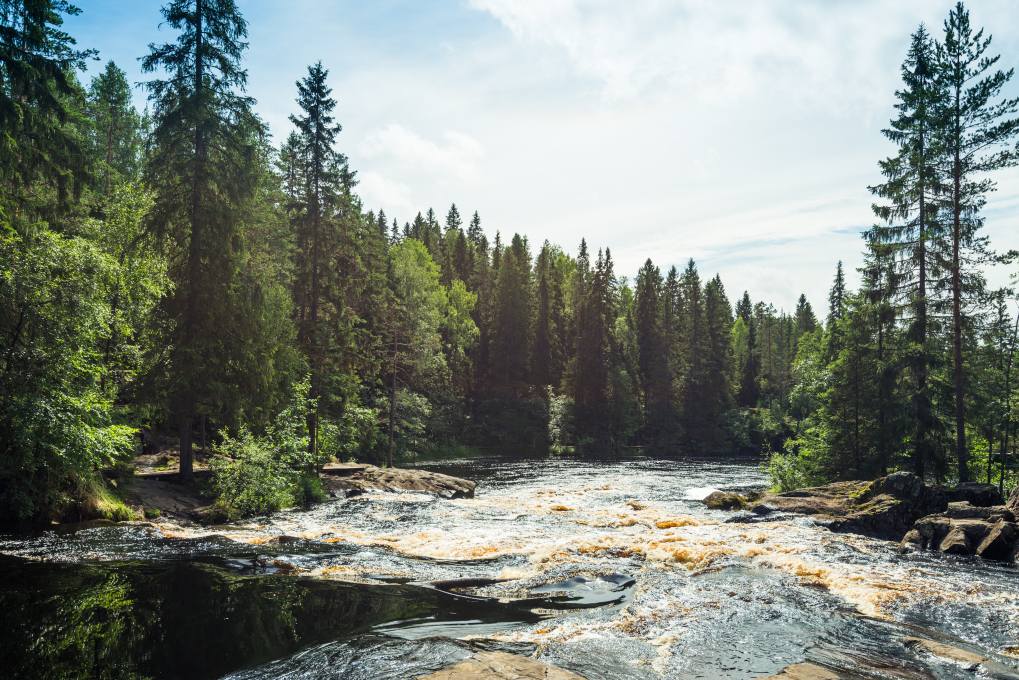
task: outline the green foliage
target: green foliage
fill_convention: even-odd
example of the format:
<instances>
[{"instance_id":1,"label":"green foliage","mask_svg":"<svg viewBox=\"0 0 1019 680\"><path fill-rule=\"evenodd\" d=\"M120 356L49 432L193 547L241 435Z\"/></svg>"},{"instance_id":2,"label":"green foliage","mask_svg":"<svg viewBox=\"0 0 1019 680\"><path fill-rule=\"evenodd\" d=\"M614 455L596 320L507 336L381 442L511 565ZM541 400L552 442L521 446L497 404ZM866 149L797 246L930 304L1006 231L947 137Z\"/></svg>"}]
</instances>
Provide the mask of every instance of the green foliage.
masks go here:
<instances>
[{"instance_id":1,"label":"green foliage","mask_svg":"<svg viewBox=\"0 0 1019 680\"><path fill-rule=\"evenodd\" d=\"M245 516L270 513L300 503L321 499L321 485L304 479L314 474L315 456L308 450L307 416L314 408L314 401L306 398L311 385L307 381L294 386L290 402L268 427L263 435L255 435L246 425L241 425L235 438L224 432L220 433L221 442L215 447L216 456L211 461L212 483L219 504L218 509L230 516Z\"/></svg>"},{"instance_id":2,"label":"green foliage","mask_svg":"<svg viewBox=\"0 0 1019 680\"><path fill-rule=\"evenodd\" d=\"M133 427L112 424L110 397L100 389L107 372L102 349L114 313L110 303L110 286L125 272L116 259L98 246L81 237L63 238L45 231L27 237L8 229L0 233L0 329L5 349L0 374L0 516L26 519L41 513L58 500L65 477L111 463L132 452Z\"/></svg>"}]
</instances>

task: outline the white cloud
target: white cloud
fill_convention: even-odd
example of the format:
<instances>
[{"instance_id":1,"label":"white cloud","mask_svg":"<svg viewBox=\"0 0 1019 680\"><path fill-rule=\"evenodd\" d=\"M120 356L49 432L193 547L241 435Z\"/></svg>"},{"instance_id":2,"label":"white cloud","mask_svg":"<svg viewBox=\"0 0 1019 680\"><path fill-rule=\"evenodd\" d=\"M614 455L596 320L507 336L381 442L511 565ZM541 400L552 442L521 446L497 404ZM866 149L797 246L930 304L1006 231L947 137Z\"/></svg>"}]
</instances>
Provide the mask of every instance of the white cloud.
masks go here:
<instances>
[{"instance_id":1,"label":"white cloud","mask_svg":"<svg viewBox=\"0 0 1019 680\"><path fill-rule=\"evenodd\" d=\"M372 208L381 206L392 214L399 210L405 213L414 212L415 206L411 198L411 192L408 186L404 183L387 178L374 171L367 171L360 176L358 192L367 207Z\"/></svg>"},{"instance_id":2,"label":"white cloud","mask_svg":"<svg viewBox=\"0 0 1019 680\"><path fill-rule=\"evenodd\" d=\"M639 0L469 0L469 7L490 13L523 42L564 51L579 75L601 82L604 96L610 100L671 96L691 101L733 102L749 94L764 94L773 99L786 98L795 103L856 112L882 105L898 79L897 64L909 39L902 26L914 28L928 3L918 0L891 3L869 0L860 2L749 0L726 2Z\"/></svg>"},{"instance_id":3,"label":"white cloud","mask_svg":"<svg viewBox=\"0 0 1019 680\"><path fill-rule=\"evenodd\" d=\"M469 136L451 131L444 132L442 136L444 143L440 145L422 138L398 124L391 123L367 134L361 145L361 151L367 158L391 160L400 170L407 170L459 180L473 180L478 174L476 162L484 154L481 145Z\"/></svg>"}]
</instances>

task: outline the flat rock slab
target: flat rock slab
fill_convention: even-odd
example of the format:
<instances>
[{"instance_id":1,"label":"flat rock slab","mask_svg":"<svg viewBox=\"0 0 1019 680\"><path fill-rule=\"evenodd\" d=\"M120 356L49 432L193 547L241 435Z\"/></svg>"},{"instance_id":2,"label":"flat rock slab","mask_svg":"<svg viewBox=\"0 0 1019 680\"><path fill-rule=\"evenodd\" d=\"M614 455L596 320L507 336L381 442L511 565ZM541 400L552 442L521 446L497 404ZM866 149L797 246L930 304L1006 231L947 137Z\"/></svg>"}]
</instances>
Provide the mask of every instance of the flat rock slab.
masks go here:
<instances>
[{"instance_id":1,"label":"flat rock slab","mask_svg":"<svg viewBox=\"0 0 1019 680\"><path fill-rule=\"evenodd\" d=\"M322 466L321 471L323 474L345 476L363 472L371 466L367 464L349 463L329 463Z\"/></svg>"},{"instance_id":2,"label":"flat rock slab","mask_svg":"<svg viewBox=\"0 0 1019 680\"><path fill-rule=\"evenodd\" d=\"M824 668L811 664L795 664L787 667L777 674L762 677L757 680L841 680L840 676Z\"/></svg>"},{"instance_id":3,"label":"flat rock slab","mask_svg":"<svg viewBox=\"0 0 1019 680\"><path fill-rule=\"evenodd\" d=\"M323 469L322 479L325 490L330 491L357 492L368 490L399 491L421 491L434 493L445 498L473 498L476 486L475 482L438 473L415 469L384 468L368 465L362 470L343 471L338 474Z\"/></svg>"},{"instance_id":4,"label":"flat rock slab","mask_svg":"<svg viewBox=\"0 0 1019 680\"><path fill-rule=\"evenodd\" d=\"M582 676L554 667L537 660L501 652L478 652L472 657L442 671L425 676L421 676L418 680L585 680Z\"/></svg>"},{"instance_id":5,"label":"flat rock slab","mask_svg":"<svg viewBox=\"0 0 1019 680\"><path fill-rule=\"evenodd\" d=\"M192 488L168 482L158 478L152 478L136 477L134 481L130 486L126 487L138 505L145 509L156 508L163 512L178 513L186 515L208 505L208 501Z\"/></svg>"},{"instance_id":6,"label":"flat rock slab","mask_svg":"<svg viewBox=\"0 0 1019 680\"><path fill-rule=\"evenodd\" d=\"M914 651L920 650L950 662L958 664L967 670L977 672L979 676L996 680L1019 680L1019 673L1010 667L979 654L945 644L921 638L911 637L905 637L900 641Z\"/></svg>"}]
</instances>

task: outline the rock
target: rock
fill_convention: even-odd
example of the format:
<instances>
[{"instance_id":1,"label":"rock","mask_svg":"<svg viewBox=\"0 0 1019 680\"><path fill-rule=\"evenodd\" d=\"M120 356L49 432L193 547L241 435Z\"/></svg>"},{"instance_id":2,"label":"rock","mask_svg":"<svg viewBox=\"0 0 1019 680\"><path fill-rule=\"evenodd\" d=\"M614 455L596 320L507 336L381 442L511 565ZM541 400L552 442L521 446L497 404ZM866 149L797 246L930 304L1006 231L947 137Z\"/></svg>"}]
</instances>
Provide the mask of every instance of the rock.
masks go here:
<instances>
[{"instance_id":1,"label":"rock","mask_svg":"<svg viewBox=\"0 0 1019 680\"><path fill-rule=\"evenodd\" d=\"M936 514L953 519L983 519L993 523L999 521L1014 522L1016 518L1013 512L1005 505L987 506L974 506L967 501L949 503L944 511Z\"/></svg>"},{"instance_id":2,"label":"rock","mask_svg":"<svg viewBox=\"0 0 1019 680\"><path fill-rule=\"evenodd\" d=\"M840 680L840 676L824 668L811 664L796 664L785 668L777 674L762 677L757 680Z\"/></svg>"},{"instance_id":3,"label":"rock","mask_svg":"<svg viewBox=\"0 0 1019 680\"><path fill-rule=\"evenodd\" d=\"M966 502L975 507L999 506L1004 504L1002 497L996 486L988 484L973 482L967 482L948 489L948 499L950 503L957 502Z\"/></svg>"},{"instance_id":4,"label":"rock","mask_svg":"<svg viewBox=\"0 0 1019 680\"><path fill-rule=\"evenodd\" d=\"M1011 492L1005 504L1007 508L1011 510L1014 513L1019 513L1019 485L1017 485Z\"/></svg>"},{"instance_id":5,"label":"rock","mask_svg":"<svg viewBox=\"0 0 1019 680\"><path fill-rule=\"evenodd\" d=\"M701 501L709 508L726 510L741 509L746 505L747 499L743 496L737 493L729 492L715 491Z\"/></svg>"},{"instance_id":6,"label":"rock","mask_svg":"<svg viewBox=\"0 0 1019 680\"><path fill-rule=\"evenodd\" d=\"M476 486L474 482L438 473L415 469L381 468L369 465L357 466L351 464L344 467L336 466L326 468L321 476L324 490L331 492L343 491L346 498L358 495L366 490L399 491L422 491L434 493L447 499L473 498ZM362 466L362 470L354 469Z\"/></svg>"},{"instance_id":7,"label":"rock","mask_svg":"<svg viewBox=\"0 0 1019 680\"><path fill-rule=\"evenodd\" d=\"M953 527L939 544L938 550L944 553L962 555L969 555L972 551L972 542L961 527Z\"/></svg>"},{"instance_id":8,"label":"rock","mask_svg":"<svg viewBox=\"0 0 1019 680\"><path fill-rule=\"evenodd\" d=\"M994 525L977 547L976 553L986 559L1005 560L1009 559L1019 533L1019 527L1014 523L1001 520Z\"/></svg>"},{"instance_id":9,"label":"rock","mask_svg":"<svg viewBox=\"0 0 1019 680\"><path fill-rule=\"evenodd\" d=\"M814 516L814 522L835 532L854 533L900 541L899 552L905 552L911 549L940 549L941 545L955 554L972 554L974 546L979 546L998 522L1015 523L1019 504L1019 492L1013 492L1007 505L1001 504L1001 496L992 485L968 483L952 487L926 485L920 478L910 472L899 471L869 483L860 481L839 482L820 487L801 489L779 494L766 494L750 509L754 512L784 512ZM1005 554L1009 560L1019 536L1011 537L1010 529L1006 528L989 554ZM953 539L944 543L950 533ZM960 531L953 534L957 524ZM1013 543L1003 547L1011 539Z\"/></svg>"},{"instance_id":10,"label":"rock","mask_svg":"<svg viewBox=\"0 0 1019 680\"><path fill-rule=\"evenodd\" d=\"M420 676L418 680L584 680L582 676L554 667L537 660L501 652L478 652L472 657L444 670L425 676Z\"/></svg>"},{"instance_id":11,"label":"rock","mask_svg":"<svg viewBox=\"0 0 1019 680\"><path fill-rule=\"evenodd\" d=\"M1019 673L1010 667L990 659L982 655L945 644L915 637L906 637L901 640L911 650L924 652L961 665L966 671L975 671L979 676L996 680L1019 680Z\"/></svg>"}]
</instances>

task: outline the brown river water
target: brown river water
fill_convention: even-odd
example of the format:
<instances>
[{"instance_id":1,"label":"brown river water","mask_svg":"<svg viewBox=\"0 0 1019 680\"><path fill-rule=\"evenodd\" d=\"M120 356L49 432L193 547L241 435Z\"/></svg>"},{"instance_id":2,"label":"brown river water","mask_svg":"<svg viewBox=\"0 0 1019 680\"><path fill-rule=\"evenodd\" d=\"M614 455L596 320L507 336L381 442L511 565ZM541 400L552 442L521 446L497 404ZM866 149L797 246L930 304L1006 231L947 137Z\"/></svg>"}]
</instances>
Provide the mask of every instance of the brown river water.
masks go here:
<instances>
[{"instance_id":1,"label":"brown river water","mask_svg":"<svg viewBox=\"0 0 1019 680\"><path fill-rule=\"evenodd\" d=\"M904 647L902 636L919 636L971 649L1016 668L1019 660L1019 583L1015 566L928 553L897 555L895 543L829 532L802 518L750 524L725 523L734 513L710 510L698 501L715 489L746 491L764 487L756 459L504 457L422 466L479 482L475 499L447 500L423 493L372 493L222 527L126 526L63 527L41 532L0 535L0 640L0 665L18 677L203 678L413 678L452 664L480 648L527 654L591 678L755 678L806 660L843 670L847 677L973 678L964 667ZM426 582L484 578L475 584L430 586Z\"/></svg>"}]
</instances>

